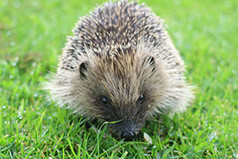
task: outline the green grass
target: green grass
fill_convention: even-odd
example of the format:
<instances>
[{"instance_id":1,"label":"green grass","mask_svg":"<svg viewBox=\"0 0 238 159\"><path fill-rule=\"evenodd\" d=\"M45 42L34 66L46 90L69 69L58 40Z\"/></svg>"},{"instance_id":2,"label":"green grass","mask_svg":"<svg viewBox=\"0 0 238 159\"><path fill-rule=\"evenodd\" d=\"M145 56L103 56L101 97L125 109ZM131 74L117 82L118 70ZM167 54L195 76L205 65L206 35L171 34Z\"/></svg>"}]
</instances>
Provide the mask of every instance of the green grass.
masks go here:
<instances>
[{"instance_id":1,"label":"green grass","mask_svg":"<svg viewBox=\"0 0 238 159\"><path fill-rule=\"evenodd\" d=\"M41 90L41 83L47 80L50 72L54 72L67 35L72 35L71 31L79 17L86 14L95 7L95 2L91 0L84 1L74 0L63 1L57 0L44 1L38 0L34 1L28 0L0 0L0 158L75 158L79 157L86 158L173 158L238 158L238 24L238 0L225 1L219 0L200 0L196 1L166 0L145 0L146 4L150 6L156 14L165 19L168 26L168 31L186 63L188 71L186 75L189 81L197 86L196 102L183 114L178 114L173 117L164 117L163 125L155 121L151 121L142 129L152 138L152 145L143 140L128 142L117 140L110 136L106 124L100 128L91 127L87 130L84 119L70 115L69 111L59 108L53 103L45 100L46 93ZM102 0L96 3L101 4Z\"/></svg>"}]
</instances>

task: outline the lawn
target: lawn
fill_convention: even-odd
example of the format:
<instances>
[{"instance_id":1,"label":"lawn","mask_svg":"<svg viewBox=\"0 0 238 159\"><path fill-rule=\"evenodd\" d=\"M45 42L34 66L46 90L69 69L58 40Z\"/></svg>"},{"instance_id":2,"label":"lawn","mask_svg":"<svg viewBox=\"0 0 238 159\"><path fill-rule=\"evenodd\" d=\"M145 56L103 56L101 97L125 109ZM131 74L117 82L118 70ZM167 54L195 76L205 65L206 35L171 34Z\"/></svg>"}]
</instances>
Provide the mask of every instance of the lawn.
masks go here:
<instances>
[{"instance_id":1,"label":"lawn","mask_svg":"<svg viewBox=\"0 0 238 159\"><path fill-rule=\"evenodd\" d=\"M50 77L50 72L55 72L58 60L65 42L67 35L72 35L71 31L79 17L86 15L98 4L102 4L103 0L94 1L70 0L66 1L54 0L45 1L41 0L0 0L0 158L91 158L211 158L238 158L238 19L238 0L225 1L219 0L200 0L196 1L188 0L148 0L144 1L154 12L165 20L174 43L180 52L186 64L188 81L196 86L196 99L192 106L185 112L172 117L163 116L163 124L155 120L149 121L142 130L152 138L152 144L142 139L130 142L115 139L109 134L106 123L100 127L86 124L85 120L72 114L67 110L58 108L55 103L46 100L47 93L41 89L41 84Z\"/></svg>"}]
</instances>

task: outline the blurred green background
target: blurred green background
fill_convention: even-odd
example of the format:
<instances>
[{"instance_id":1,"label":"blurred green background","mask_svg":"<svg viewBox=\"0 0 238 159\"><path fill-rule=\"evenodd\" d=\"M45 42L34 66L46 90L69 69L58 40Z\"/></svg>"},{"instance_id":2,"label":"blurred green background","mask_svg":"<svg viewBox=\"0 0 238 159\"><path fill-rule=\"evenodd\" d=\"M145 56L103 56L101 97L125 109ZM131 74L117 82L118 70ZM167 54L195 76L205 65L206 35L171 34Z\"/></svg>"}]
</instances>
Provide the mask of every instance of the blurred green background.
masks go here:
<instances>
[{"instance_id":1,"label":"blurred green background","mask_svg":"<svg viewBox=\"0 0 238 159\"><path fill-rule=\"evenodd\" d=\"M81 0L70 0L66 1L54 0L0 0L0 157L5 158L10 157L22 158L49 157L56 158L71 157L75 158L80 156L84 158L96 157L115 158L165 158L169 157L186 158L238 158L238 152L238 85L238 0L200 0L196 1L188 0L142 0L159 16L165 20L170 34L176 47L181 53L187 67L187 80L197 86L196 100L187 112L171 117L165 117L164 124L152 122L143 129L152 139L152 145L144 141L126 142L113 139L108 133L106 128L99 131L92 128L87 130L82 119L75 118L66 110L57 108L55 104L44 99L47 93L41 90L41 83L48 80L50 72L55 72L59 56L66 41L66 36L72 35L72 30L79 17L86 16L97 4L101 5L105 1ZM105 130L108 136L103 135Z\"/></svg>"}]
</instances>

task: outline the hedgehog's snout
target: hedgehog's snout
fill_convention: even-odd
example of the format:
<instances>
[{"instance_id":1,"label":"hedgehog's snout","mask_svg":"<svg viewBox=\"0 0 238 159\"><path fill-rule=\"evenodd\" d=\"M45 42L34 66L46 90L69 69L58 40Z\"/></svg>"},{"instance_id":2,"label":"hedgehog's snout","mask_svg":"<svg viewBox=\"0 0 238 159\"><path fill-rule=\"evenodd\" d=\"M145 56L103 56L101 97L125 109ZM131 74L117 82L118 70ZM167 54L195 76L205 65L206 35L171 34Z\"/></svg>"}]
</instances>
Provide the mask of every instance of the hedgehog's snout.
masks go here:
<instances>
[{"instance_id":1,"label":"hedgehog's snout","mask_svg":"<svg viewBox=\"0 0 238 159\"><path fill-rule=\"evenodd\" d=\"M138 135L140 132L140 126L137 124L131 121L124 121L117 123L113 124L111 128L113 132L114 135L115 133L115 135L120 137L121 138L126 140L127 141L131 141L137 139Z\"/></svg>"},{"instance_id":2,"label":"hedgehog's snout","mask_svg":"<svg viewBox=\"0 0 238 159\"><path fill-rule=\"evenodd\" d=\"M121 133L121 138L123 138L127 141L131 141L136 139L137 137L138 131L132 130L127 131L129 130L127 130Z\"/></svg>"}]
</instances>

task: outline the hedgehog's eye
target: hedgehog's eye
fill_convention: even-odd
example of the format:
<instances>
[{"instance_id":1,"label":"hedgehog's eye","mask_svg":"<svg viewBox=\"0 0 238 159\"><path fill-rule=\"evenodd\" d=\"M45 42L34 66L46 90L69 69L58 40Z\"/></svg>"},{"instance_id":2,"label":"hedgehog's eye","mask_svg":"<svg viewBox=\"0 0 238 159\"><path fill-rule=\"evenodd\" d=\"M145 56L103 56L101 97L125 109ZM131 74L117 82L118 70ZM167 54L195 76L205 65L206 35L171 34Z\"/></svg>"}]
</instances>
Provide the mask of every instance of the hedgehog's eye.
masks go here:
<instances>
[{"instance_id":1,"label":"hedgehog's eye","mask_svg":"<svg viewBox=\"0 0 238 159\"><path fill-rule=\"evenodd\" d=\"M104 97L102 98L102 102L105 107L108 107L110 105L108 99Z\"/></svg>"},{"instance_id":2,"label":"hedgehog's eye","mask_svg":"<svg viewBox=\"0 0 238 159\"><path fill-rule=\"evenodd\" d=\"M144 96L145 95L141 94L138 99L138 103L142 103L144 100Z\"/></svg>"}]
</instances>

